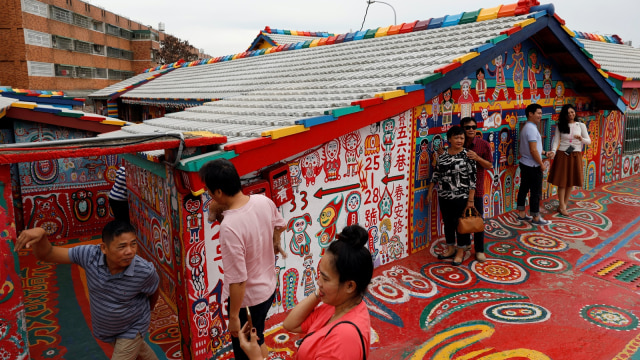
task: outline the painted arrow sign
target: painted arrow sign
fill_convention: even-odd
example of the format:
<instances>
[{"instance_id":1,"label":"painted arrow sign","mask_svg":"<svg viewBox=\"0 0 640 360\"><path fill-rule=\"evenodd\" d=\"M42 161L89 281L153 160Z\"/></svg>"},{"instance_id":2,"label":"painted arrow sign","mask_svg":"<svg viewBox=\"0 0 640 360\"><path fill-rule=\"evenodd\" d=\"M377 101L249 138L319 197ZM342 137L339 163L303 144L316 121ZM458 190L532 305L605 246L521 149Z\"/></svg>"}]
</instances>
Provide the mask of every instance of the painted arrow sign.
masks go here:
<instances>
[{"instance_id":1,"label":"painted arrow sign","mask_svg":"<svg viewBox=\"0 0 640 360\"><path fill-rule=\"evenodd\" d=\"M385 175L382 180L382 182L386 185L390 182L404 179L404 174L400 175L399 175L388 177L390 176Z\"/></svg>"},{"instance_id":2,"label":"painted arrow sign","mask_svg":"<svg viewBox=\"0 0 640 360\"><path fill-rule=\"evenodd\" d=\"M314 197L320 199L324 196L342 192L346 191L360 188L360 184L358 182L357 184L353 184L340 187L333 188L324 190L322 187L315 192Z\"/></svg>"}]
</instances>

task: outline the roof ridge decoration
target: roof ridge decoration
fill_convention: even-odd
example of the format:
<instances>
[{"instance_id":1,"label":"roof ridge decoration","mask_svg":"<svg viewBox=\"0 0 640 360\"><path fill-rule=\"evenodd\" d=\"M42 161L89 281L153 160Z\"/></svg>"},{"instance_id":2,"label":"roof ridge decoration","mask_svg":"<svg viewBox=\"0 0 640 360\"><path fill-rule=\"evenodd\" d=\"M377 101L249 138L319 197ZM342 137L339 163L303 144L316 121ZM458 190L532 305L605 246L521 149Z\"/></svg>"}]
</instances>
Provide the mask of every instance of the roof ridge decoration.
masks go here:
<instances>
[{"instance_id":1,"label":"roof ridge decoration","mask_svg":"<svg viewBox=\"0 0 640 360\"><path fill-rule=\"evenodd\" d=\"M541 6L538 0L520 0L516 3L489 8L482 8L475 11L466 12L456 15L447 15L442 17L390 26L335 35L331 35L318 39L292 44L280 45L267 49L256 50L188 62L181 60L177 62L147 69L143 73L170 67L174 68L194 66L234 60L247 57L259 56L282 51L291 51L305 48L328 45L377 37L387 36L440 28L481 21L492 20L498 18L518 16L537 11L543 10L549 7L553 9L553 4ZM292 32L288 30L272 29L267 26L264 31L273 34L287 31ZM536 7L544 9L531 10ZM559 19L563 25L564 21Z\"/></svg>"},{"instance_id":2,"label":"roof ridge decoration","mask_svg":"<svg viewBox=\"0 0 640 360\"><path fill-rule=\"evenodd\" d=\"M0 86L0 93L3 93L0 96L10 94L30 96L39 97L60 97L68 100L85 101L85 99L81 98L77 98L66 96L63 91L57 91L35 90L13 88L9 86Z\"/></svg>"},{"instance_id":3,"label":"roof ridge decoration","mask_svg":"<svg viewBox=\"0 0 640 360\"><path fill-rule=\"evenodd\" d=\"M261 31L261 33L268 34L272 34L291 35L298 36L321 37L325 37L334 36L337 34L325 32L298 31L294 30L272 29L268 26L265 26L264 30Z\"/></svg>"},{"instance_id":4,"label":"roof ridge decoration","mask_svg":"<svg viewBox=\"0 0 640 360\"><path fill-rule=\"evenodd\" d=\"M623 45L624 44L621 38L617 34L611 35L600 35L591 33L576 31L574 29L575 37L578 39L582 39L603 42Z\"/></svg>"},{"instance_id":5,"label":"roof ridge decoration","mask_svg":"<svg viewBox=\"0 0 640 360\"><path fill-rule=\"evenodd\" d=\"M169 72L175 69L175 67L168 66L163 70L165 70L152 75L137 82L129 85L110 94L107 96L110 98L117 94L123 95L122 94L140 86L148 82ZM146 71L142 73L145 73L149 71ZM157 70L153 70L151 71L155 71Z\"/></svg>"}]
</instances>

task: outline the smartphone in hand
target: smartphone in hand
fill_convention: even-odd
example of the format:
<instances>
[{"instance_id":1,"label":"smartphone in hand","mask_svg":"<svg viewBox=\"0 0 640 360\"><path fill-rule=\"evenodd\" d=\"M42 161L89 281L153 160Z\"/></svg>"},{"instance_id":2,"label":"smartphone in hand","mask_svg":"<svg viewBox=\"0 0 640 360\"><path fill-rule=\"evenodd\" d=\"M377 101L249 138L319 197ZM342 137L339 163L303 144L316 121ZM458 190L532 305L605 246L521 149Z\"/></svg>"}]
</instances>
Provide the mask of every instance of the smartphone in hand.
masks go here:
<instances>
[{"instance_id":1,"label":"smartphone in hand","mask_svg":"<svg viewBox=\"0 0 640 360\"><path fill-rule=\"evenodd\" d=\"M249 325L249 333L250 333L253 326L250 310L248 306L246 306L245 309L246 309L247 321Z\"/></svg>"}]
</instances>

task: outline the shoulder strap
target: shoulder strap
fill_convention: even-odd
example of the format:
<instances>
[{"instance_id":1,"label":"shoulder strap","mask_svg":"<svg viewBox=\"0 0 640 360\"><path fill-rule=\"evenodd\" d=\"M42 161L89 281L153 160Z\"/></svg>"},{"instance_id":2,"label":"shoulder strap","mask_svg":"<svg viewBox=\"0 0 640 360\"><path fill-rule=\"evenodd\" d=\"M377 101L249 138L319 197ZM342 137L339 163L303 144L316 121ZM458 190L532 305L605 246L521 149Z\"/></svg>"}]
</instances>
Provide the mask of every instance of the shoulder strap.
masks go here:
<instances>
[{"instance_id":1,"label":"shoulder strap","mask_svg":"<svg viewBox=\"0 0 640 360\"><path fill-rule=\"evenodd\" d=\"M344 323L353 325L357 331L361 341L363 356L363 360L366 360L366 349L363 336L360 330L357 325L350 321L340 321L332 326L325 336L325 338L330 334L333 329L339 325Z\"/></svg>"}]
</instances>

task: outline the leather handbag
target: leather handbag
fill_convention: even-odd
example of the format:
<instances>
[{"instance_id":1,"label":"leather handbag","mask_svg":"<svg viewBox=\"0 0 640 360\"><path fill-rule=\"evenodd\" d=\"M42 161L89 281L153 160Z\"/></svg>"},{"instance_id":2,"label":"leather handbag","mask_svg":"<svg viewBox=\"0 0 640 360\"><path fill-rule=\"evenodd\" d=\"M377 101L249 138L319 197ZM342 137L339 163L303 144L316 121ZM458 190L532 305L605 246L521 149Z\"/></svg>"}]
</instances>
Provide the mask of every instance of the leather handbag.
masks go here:
<instances>
[{"instance_id":1,"label":"leather handbag","mask_svg":"<svg viewBox=\"0 0 640 360\"><path fill-rule=\"evenodd\" d=\"M479 232L484 232L484 223L483 219L480 215L476 208L470 207L465 210L463 214L459 219L457 227L457 232L461 234L467 234Z\"/></svg>"}]
</instances>

